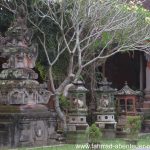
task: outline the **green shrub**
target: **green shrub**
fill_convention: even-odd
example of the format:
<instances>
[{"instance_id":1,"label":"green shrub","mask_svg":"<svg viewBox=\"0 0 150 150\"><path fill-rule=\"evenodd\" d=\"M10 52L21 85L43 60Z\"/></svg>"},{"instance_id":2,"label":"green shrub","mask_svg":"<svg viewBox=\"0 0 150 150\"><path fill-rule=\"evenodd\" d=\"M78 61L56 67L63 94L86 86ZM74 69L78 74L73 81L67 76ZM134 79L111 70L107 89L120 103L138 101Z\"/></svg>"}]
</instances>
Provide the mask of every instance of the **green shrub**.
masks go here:
<instances>
[{"instance_id":1,"label":"green shrub","mask_svg":"<svg viewBox=\"0 0 150 150\"><path fill-rule=\"evenodd\" d=\"M100 129L97 127L95 123L91 125L91 126L86 129L86 133L89 141L91 143L99 143L101 136L102 138L102 133Z\"/></svg>"},{"instance_id":2,"label":"green shrub","mask_svg":"<svg viewBox=\"0 0 150 150\"><path fill-rule=\"evenodd\" d=\"M129 136L129 137L133 139L133 138L137 138L138 136L139 131L140 133L141 125L141 117L139 116L127 116L127 118L126 129Z\"/></svg>"}]
</instances>

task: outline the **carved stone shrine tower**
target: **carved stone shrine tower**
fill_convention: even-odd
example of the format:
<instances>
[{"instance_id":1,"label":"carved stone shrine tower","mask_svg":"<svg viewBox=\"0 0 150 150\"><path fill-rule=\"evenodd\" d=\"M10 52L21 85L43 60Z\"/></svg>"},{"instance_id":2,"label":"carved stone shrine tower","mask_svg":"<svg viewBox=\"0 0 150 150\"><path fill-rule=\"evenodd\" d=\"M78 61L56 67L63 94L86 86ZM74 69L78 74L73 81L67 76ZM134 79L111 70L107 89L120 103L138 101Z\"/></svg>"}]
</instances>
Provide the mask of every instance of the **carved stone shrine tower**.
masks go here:
<instances>
[{"instance_id":1,"label":"carved stone shrine tower","mask_svg":"<svg viewBox=\"0 0 150 150\"><path fill-rule=\"evenodd\" d=\"M78 82L72 84L74 84L69 90L69 96L71 104L69 111L68 129L69 132L74 131L76 132L85 131L88 125L86 119L87 113L86 98L86 94L88 90L83 86L83 82L81 81L76 81Z\"/></svg>"},{"instance_id":2,"label":"carved stone shrine tower","mask_svg":"<svg viewBox=\"0 0 150 150\"><path fill-rule=\"evenodd\" d=\"M0 149L3 147L7 147L32 146L48 145L50 143L55 141L55 135L56 113L49 110L46 105L48 103L51 93L45 89L44 85L40 85L36 80L39 76L31 69L35 67L35 62L38 54L36 46L30 43L31 39L31 31L29 31L26 25L26 17L23 12L23 8L20 8L20 12L16 16L16 18L12 25L8 30L5 37L0 37L0 56L6 58L7 62L2 65L3 70L0 74Z\"/></svg>"},{"instance_id":3,"label":"carved stone shrine tower","mask_svg":"<svg viewBox=\"0 0 150 150\"><path fill-rule=\"evenodd\" d=\"M99 88L95 90L96 94L96 98L97 108L95 114L97 118L95 123L101 130L102 128L103 136L105 137L113 138L117 135L115 135L116 127L116 123L114 113L115 115L114 98L114 94L116 90L110 87L111 86L111 82L108 82L106 78L105 78L99 83Z\"/></svg>"}]
</instances>

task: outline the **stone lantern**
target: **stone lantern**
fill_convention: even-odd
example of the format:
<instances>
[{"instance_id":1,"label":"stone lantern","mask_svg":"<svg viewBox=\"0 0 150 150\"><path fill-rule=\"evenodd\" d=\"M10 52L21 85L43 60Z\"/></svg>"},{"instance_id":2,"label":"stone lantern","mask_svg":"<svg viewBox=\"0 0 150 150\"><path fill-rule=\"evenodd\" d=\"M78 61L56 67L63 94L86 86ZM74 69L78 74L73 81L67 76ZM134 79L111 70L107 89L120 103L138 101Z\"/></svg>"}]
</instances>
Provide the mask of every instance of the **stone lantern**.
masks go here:
<instances>
[{"instance_id":1,"label":"stone lantern","mask_svg":"<svg viewBox=\"0 0 150 150\"><path fill-rule=\"evenodd\" d=\"M102 129L104 138L105 137L115 137L115 133L116 123L114 115L115 114L114 107L114 94L116 90L110 87L111 83L110 81L109 83L105 77L104 80L99 83L98 82L99 88L95 90L96 95L96 99L97 107L95 114L97 118L96 121L97 126Z\"/></svg>"},{"instance_id":2,"label":"stone lantern","mask_svg":"<svg viewBox=\"0 0 150 150\"><path fill-rule=\"evenodd\" d=\"M118 135L120 135L124 133L124 129L126 122L126 118L127 116L131 116L139 114L138 110L139 108L139 97L141 94L141 92L139 91L135 91L130 88L127 83L128 82L125 82L125 86L120 90L115 93L115 95L117 102L118 121L117 126L117 131Z\"/></svg>"},{"instance_id":3,"label":"stone lantern","mask_svg":"<svg viewBox=\"0 0 150 150\"><path fill-rule=\"evenodd\" d=\"M74 85L69 89L69 97L71 105L69 110L68 113L69 114L68 121L68 131L85 131L88 125L86 121L87 110L86 101L86 94L88 90L83 86L83 82L82 81L78 81L72 84Z\"/></svg>"}]
</instances>

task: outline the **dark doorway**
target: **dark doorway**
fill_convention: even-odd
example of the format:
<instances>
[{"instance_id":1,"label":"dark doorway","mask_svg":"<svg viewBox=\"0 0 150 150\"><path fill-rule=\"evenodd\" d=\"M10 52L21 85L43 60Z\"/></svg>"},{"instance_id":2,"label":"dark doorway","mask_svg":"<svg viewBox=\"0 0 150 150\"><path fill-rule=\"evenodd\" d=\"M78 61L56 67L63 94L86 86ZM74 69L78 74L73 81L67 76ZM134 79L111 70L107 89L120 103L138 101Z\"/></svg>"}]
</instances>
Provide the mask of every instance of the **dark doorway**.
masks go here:
<instances>
[{"instance_id":1,"label":"dark doorway","mask_svg":"<svg viewBox=\"0 0 150 150\"><path fill-rule=\"evenodd\" d=\"M139 52L136 52L132 53L123 53L117 54L112 57L111 57L106 61L105 68L105 76L109 79L107 80L112 82L112 86L118 89L122 88L125 82L126 81L127 81L129 86L133 89L135 90L140 89L140 55L142 55L143 61L143 81L145 82L145 72L146 62L143 54ZM142 84L144 84L144 88L145 87L145 83Z\"/></svg>"}]
</instances>

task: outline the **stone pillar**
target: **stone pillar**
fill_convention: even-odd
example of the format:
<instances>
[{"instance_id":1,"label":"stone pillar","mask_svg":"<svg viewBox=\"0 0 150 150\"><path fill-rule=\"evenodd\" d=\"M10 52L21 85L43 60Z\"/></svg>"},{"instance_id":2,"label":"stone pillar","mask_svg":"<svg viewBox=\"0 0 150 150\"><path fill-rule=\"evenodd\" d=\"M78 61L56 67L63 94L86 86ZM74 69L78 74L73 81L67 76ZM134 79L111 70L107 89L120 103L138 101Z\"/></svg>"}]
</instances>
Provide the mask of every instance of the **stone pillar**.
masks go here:
<instances>
[{"instance_id":1,"label":"stone pillar","mask_svg":"<svg viewBox=\"0 0 150 150\"><path fill-rule=\"evenodd\" d=\"M145 95L144 97L145 99L143 103L143 106L142 111L145 112L145 113L150 111L150 60L147 61L146 74L146 87L144 91Z\"/></svg>"},{"instance_id":2,"label":"stone pillar","mask_svg":"<svg viewBox=\"0 0 150 150\"><path fill-rule=\"evenodd\" d=\"M144 118L143 127L145 128L143 128L145 132L149 132L150 134L150 120L148 116L149 116L150 108L150 55L145 55L146 57L147 62L146 71L146 87L144 91L145 93L145 101L143 102L143 106L142 111L144 114Z\"/></svg>"},{"instance_id":3,"label":"stone pillar","mask_svg":"<svg viewBox=\"0 0 150 150\"><path fill-rule=\"evenodd\" d=\"M147 61L146 74L146 83L145 96L146 100L150 100L150 60Z\"/></svg>"}]
</instances>

